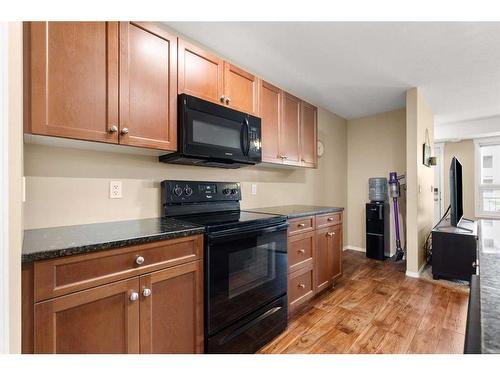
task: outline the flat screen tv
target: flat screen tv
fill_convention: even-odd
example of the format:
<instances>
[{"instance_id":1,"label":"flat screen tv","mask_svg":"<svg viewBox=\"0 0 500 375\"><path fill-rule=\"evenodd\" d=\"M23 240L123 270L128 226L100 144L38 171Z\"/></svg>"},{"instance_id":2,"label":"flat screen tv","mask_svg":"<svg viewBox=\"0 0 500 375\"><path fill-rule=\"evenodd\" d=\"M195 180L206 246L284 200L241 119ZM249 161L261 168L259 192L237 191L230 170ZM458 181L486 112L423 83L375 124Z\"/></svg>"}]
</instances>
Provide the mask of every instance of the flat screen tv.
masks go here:
<instances>
[{"instance_id":1,"label":"flat screen tv","mask_svg":"<svg viewBox=\"0 0 500 375\"><path fill-rule=\"evenodd\" d=\"M450 183L450 217L451 215L450 224L453 226L457 227L459 224L463 216L463 202L462 179L462 165L456 157L453 157L451 162L449 175Z\"/></svg>"}]
</instances>

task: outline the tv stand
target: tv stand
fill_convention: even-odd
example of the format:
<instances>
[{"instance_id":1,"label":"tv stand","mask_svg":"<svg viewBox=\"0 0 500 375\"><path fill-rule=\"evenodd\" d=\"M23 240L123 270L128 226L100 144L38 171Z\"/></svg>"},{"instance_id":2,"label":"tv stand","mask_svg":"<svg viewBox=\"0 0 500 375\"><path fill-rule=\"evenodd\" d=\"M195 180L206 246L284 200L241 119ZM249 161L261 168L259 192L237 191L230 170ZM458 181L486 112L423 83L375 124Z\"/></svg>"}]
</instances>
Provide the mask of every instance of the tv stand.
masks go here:
<instances>
[{"instance_id":1,"label":"tv stand","mask_svg":"<svg viewBox=\"0 0 500 375\"><path fill-rule=\"evenodd\" d=\"M434 279L444 278L470 281L472 275L475 274L475 266L477 246L477 222L462 219L460 223L460 227L451 226L449 219L445 219L442 223L432 230L432 271Z\"/></svg>"}]
</instances>

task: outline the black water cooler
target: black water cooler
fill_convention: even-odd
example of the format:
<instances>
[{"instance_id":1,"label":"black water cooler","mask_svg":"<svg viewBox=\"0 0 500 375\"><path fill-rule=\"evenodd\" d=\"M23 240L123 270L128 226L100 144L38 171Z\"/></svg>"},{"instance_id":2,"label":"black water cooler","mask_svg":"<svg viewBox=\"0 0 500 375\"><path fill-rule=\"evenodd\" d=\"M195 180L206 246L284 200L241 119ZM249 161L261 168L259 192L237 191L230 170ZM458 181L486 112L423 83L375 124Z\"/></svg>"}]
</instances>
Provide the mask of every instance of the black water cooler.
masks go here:
<instances>
[{"instance_id":1,"label":"black water cooler","mask_svg":"<svg viewBox=\"0 0 500 375\"><path fill-rule=\"evenodd\" d=\"M373 259L382 260L390 257L390 205L386 202L372 202L366 204L366 256Z\"/></svg>"}]
</instances>

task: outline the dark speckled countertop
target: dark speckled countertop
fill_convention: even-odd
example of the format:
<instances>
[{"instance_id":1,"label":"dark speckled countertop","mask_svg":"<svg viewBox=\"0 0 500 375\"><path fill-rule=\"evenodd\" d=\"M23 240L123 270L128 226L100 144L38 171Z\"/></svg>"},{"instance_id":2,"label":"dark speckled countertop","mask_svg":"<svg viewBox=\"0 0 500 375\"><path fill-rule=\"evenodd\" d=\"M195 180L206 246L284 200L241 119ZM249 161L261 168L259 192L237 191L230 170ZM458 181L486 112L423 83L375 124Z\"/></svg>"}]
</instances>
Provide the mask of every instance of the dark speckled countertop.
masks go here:
<instances>
[{"instance_id":1,"label":"dark speckled countertop","mask_svg":"<svg viewBox=\"0 0 500 375\"><path fill-rule=\"evenodd\" d=\"M286 205L282 206L278 206L258 208L246 209L246 211L250 211L262 213L274 214L287 216L289 219L313 215L321 214L325 214L335 212L340 212L344 210L344 208L340 207L318 206L308 205Z\"/></svg>"},{"instance_id":2,"label":"dark speckled countertop","mask_svg":"<svg viewBox=\"0 0 500 375\"><path fill-rule=\"evenodd\" d=\"M204 227L169 218L154 218L150 219L131 220L81 225L68 226L28 230L24 230L24 237L22 255L22 262L27 262L79 254L125 246L141 244L156 241L204 233Z\"/></svg>"},{"instance_id":3,"label":"dark speckled countertop","mask_svg":"<svg viewBox=\"0 0 500 375\"><path fill-rule=\"evenodd\" d=\"M480 296L481 345L481 353L500 353L500 220L479 220L479 239L478 243Z\"/></svg>"}]
</instances>

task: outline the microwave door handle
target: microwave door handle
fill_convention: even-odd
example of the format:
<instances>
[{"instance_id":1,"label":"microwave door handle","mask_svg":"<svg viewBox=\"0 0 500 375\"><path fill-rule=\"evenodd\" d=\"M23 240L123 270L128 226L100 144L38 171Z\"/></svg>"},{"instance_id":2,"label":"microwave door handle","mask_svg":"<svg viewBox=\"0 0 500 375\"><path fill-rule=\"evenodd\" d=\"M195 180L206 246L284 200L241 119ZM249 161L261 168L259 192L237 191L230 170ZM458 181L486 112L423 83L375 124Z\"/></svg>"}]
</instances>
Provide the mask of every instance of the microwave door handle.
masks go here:
<instances>
[{"instance_id":1,"label":"microwave door handle","mask_svg":"<svg viewBox=\"0 0 500 375\"><path fill-rule=\"evenodd\" d=\"M244 155L247 156L249 152L250 144L249 129L249 125L248 118L245 118L244 123L244 131L245 137L244 146Z\"/></svg>"}]
</instances>

